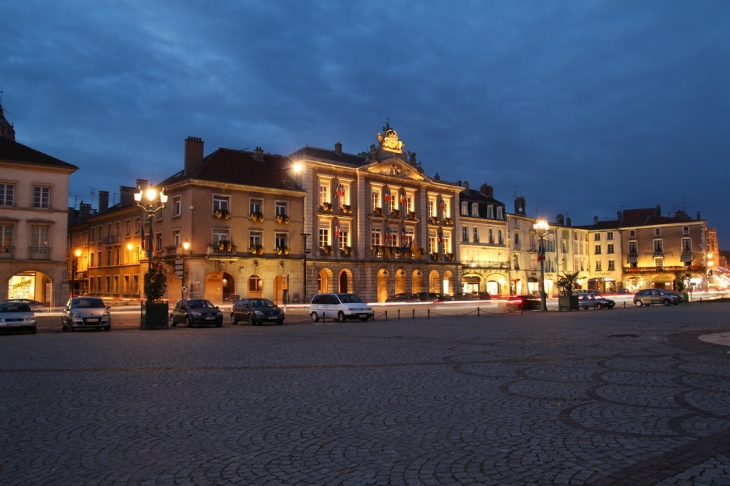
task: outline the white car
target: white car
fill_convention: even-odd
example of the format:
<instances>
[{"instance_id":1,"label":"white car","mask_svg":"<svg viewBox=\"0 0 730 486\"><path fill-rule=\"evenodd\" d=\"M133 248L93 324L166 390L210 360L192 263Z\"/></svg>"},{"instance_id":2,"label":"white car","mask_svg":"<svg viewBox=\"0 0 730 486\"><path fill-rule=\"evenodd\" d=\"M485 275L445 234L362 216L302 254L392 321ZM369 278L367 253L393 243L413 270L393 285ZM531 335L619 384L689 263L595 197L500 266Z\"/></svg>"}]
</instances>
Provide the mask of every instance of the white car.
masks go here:
<instances>
[{"instance_id":1,"label":"white car","mask_svg":"<svg viewBox=\"0 0 730 486\"><path fill-rule=\"evenodd\" d=\"M0 302L0 329L9 330L27 330L34 334L36 333L36 317L27 303L19 302Z\"/></svg>"},{"instance_id":2,"label":"white car","mask_svg":"<svg viewBox=\"0 0 730 486\"><path fill-rule=\"evenodd\" d=\"M89 329L94 328L109 331L111 326L111 317L109 312L109 308L102 299L95 297L75 297L70 299L63 308L62 323L62 330L68 330L72 332L76 329L83 328Z\"/></svg>"},{"instance_id":3,"label":"white car","mask_svg":"<svg viewBox=\"0 0 730 486\"><path fill-rule=\"evenodd\" d=\"M365 321L374 317L373 309L362 301L357 295L345 293L327 293L325 294L316 294L312 299L310 306L310 315L313 322L328 318L335 319L343 323L347 319L358 319Z\"/></svg>"}]
</instances>

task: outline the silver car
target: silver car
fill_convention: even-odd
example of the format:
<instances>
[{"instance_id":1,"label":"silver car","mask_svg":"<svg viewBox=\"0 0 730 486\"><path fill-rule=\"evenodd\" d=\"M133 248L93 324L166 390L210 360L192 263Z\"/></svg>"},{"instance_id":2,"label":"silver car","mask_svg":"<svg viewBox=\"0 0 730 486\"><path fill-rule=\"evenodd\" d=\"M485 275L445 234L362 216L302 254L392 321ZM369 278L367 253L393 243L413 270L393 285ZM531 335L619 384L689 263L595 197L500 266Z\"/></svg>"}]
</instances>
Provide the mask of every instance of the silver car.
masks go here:
<instances>
[{"instance_id":1,"label":"silver car","mask_svg":"<svg viewBox=\"0 0 730 486\"><path fill-rule=\"evenodd\" d=\"M27 303L19 302L0 302L0 329L5 330L26 330L34 334L36 333L36 317Z\"/></svg>"},{"instance_id":2,"label":"silver car","mask_svg":"<svg viewBox=\"0 0 730 486\"><path fill-rule=\"evenodd\" d=\"M636 306L648 306L656 304L662 304L666 306L679 304L681 302L681 298L678 294L662 289L644 289L646 290L641 290L635 294L633 301Z\"/></svg>"},{"instance_id":3,"label":"silver car","mask_svg":"<svg viewBox=\"0 0 730 486\"><path fill-rule=\"evenodd\" d=\"M68 330L72 332L77 329L89 329L94 328L109 331L111 326L111 319L108 307L101 298L93 297L74 297L69 300L63 309L62 322L62 330Z\"/></svg>"}]
</instances>

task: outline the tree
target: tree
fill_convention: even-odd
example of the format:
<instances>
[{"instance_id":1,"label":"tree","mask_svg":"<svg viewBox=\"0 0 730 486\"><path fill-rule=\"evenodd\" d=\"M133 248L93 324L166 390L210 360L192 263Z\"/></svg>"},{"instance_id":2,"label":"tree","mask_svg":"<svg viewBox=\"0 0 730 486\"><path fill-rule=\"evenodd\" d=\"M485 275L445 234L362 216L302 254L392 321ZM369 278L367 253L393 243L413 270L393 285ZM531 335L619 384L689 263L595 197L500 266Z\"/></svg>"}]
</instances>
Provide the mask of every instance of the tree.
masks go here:
<instances>
[{"instance_id":1,"label":"tree","mask_svg":"<svg viewBox=\"0 0 730 486\"><path fill-rule=\"evenodd\" d=\"M560 278L557 283L559 290L562 295L572 295L573 286L578 277L580 272L577 272L570 274L564 272Z\"/></svg>"},{"instance_id":2,"label":"tree","mask_svg":"<svg viewBox=\"0 0 730 486\"><path fill-rule=\"evenodd\" d=\"M692 277L692 273L680 270L675 272L675 278L673 284L675 290L680 292L684 291L686 287L684 282Z\"/></svg>"},{"instance_id":3,"label":"tree","mask_svg":"<svg viewBox=\"0 0 730 486\"><path fill-rule=\"evenodd\" d=\"M148 303L159 303L166 292L166 281L167 279L165 269L161 259L159 257L153 256L150 260L149 269L144 278L144 293Z\"/></svg>"}]
</instances>

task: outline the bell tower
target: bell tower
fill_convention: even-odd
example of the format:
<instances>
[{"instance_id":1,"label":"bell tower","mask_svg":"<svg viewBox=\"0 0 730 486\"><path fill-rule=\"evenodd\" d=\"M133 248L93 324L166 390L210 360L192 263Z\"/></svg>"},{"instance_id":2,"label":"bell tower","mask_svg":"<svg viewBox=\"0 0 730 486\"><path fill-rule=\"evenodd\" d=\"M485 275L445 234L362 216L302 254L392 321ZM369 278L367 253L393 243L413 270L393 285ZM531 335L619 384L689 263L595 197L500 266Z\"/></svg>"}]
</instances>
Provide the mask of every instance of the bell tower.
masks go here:
<instances>
[{"instance_id":1,"label":"bell tower","mask_svg":"<svg viewBox=\"0 0 730 486\"><path fill-rule=\"evenodd\" d=\"M15 131L13 125L9 123L5 117L4 112L2 105L2 91L0 91L0 138L3 138L15 141Z\"/></svg>"}]
</instances>

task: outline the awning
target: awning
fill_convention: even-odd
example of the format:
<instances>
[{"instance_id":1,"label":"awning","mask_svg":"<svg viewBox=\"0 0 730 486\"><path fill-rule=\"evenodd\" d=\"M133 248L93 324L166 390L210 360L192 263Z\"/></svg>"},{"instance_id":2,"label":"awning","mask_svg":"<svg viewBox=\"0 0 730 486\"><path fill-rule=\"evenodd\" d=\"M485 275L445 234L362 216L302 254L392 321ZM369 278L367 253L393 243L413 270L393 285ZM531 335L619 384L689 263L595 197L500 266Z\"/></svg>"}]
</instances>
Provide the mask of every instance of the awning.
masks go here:
<instances>
[{"instance_id":1,"label":"awning","mask_svg":"<svg viewBox=\"0 0 730 486\"><path fill-rule=\"evenodd\" d=\"M634 263L638 263L638 255L629 255L627 260L629 264Z\"/></svg>"},{"instance_id":2,"label":"awning","mask_svg":"<svg viewBox=\"0 0 730 486\"><path fill-rule=\"evenodd\" d=\"M681 261L687 263L691 263L692 261L692 254L690 253L682 253L681 256Z\"/></svg>"}]
</instances>

